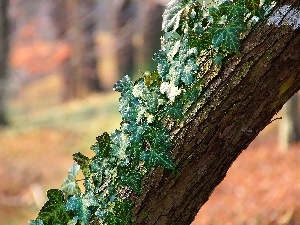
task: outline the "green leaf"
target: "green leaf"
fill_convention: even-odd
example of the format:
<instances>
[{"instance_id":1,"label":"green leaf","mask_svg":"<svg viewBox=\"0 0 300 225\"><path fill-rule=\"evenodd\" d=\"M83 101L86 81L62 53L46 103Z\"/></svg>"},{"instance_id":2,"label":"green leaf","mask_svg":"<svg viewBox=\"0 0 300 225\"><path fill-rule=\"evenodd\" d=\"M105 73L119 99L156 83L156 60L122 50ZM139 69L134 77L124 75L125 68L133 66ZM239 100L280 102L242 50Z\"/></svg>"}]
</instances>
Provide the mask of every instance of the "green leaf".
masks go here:
<instances>
[{"instance_id":1,"label":"green leaf","mask_svg":"<svg viewBox=\"0 0 300 225\"><path fill-rule=\"evenodd\" d=\"M183 71L183 75L181 76L181 80L183 81L185 85L191 85L195 80L196 72L198 69L198 65L195 58L190 58L188 59L187 59L184 65Z\"/></svg>"},{"instance_id":2,"label":"green leaf","mask_svg":"<svg viewBox=\"0 0 300 225\"><path fill-rule=\"evenodd\" d=\"M256 15L258 13L260 6L260 0L246 0L246 6L253 15Z\"/></svg>"},{"instance_id":3,"label":"green leaf","mask_svg":"<svg viewBox=\"0 0 300 225\"><path fill-rule=\"evenodd\" d=\"M29 225L44 225L43 221L38 219L36 220L30 220L28 224Z\"/></svg>"},{"instance_id":4,"label":"green leaf","mask_svg":"<svg viewBox=\"0 0 300 225\"><path fill-rule=\"evenodd\" d=\"M241 21L233 21L233 22L225 26L219 25L214 26L216 27L212 27L212 32L213 36L212 41L213 46L217 48L218 47L223 43L224 47L229 53L234 52L238 52L240 45L240 33L245 30L245 26L247 25Z\"/></svg>"},{"instance_id":5,"label":"green leaf","mask_svg":"<svg viewBox=\"0 0 300 225\"><path fill-rule=\"evenodd\" d=\"M109 156L110 146L110 137L108 133L106 132L105 132L100 136L96 137L97 142L91 147L91 151L92 150L98 155L101 157L107 157Z\"/></svg>"},{"instance_id":6,"label":"green leaf","mask_svg":"<svg viewBox=\"0 0 300 225\"><path fill-rule=\"evenodd\" d=\"M98 206L99 205L97 199L93 194L92 192L87 192L82 197L75 195L77 196L73 196L70 198L68 200L65 207L67 211L73 211L75 214L74 218L77 218L77 220L81 221L81 224L86 225L88 225L90 220L91 214L89 207L96 206Z\"/></svg>"},{"instance_id":7,"label":"green leaf","mask_svg":"<svg viewBox=\"0 0 300 225\"><path fill-rule=\"evenodd\" d=\"M124 77L115 84L113 88L114 90L122 93L123 94L129 92L133 89L133 83L129 76L127 75Z\"/></svg>"},{"instance_id":8,"label":"green leaf","mask_svg":"<svg viewBox=\"0 0 300 225\"><path fill-rule=\"evenodd\" d=\"M37 222L39 220L43 221L43 225L60 224L67 224L68 222L71 218L70 214L66 211L64 203L65 199L62 191L57 189L52 189L47 191L47 196L49 200L46 202L40 211L37 218ZM39 223L36 224L40 225Z\"/></svg>"},{"instance_id":9,"label":"green leaf","mask_svg":"<svg viewBox=\"0 0 300 225\"><path fill-rule=\"evenodd\" d=\"M171 104L166 110L167 115L171 116L174 119L179 119L179 120L183 118L183 110L182 112L183 103L178 101L175 101L172 106Z\"/></svg>"},{"instance_id":10,"label":"green leaf","mask_svg":"<svg viewBox=\"0 0 300 225\"><path fill-rule=\"evenodd\" d=\"M215 47L219 47L222 43L225 38L225 33L227 32L223 29L220 29L216 30L212 39L212 43L214 46Z\"/></svg>"},{"instance_id":11,"label":"green leaf","mask_svg":"<svg viewBox=\"0 0 300 225\"><path fill-rule=\"evenodd\" d=\"M171 170L175 170L175 166L172 160L166 152L159 152L152 150L150 150L142 153L142 157L145 162L145 167L149 169L157 165L163 166L163 167Z\"/></svg>"},{"instance_id":12,"label":"green leaf","mask_svg":"<svg viewBox=\"0 0 300 225\"><path fill-rule=\"evenodd\" d=\"M70 168L68 172L68 176L64 181L62 185L61 189L65 195L80 195L81 192L77 182L76 180L76 176L77 176L80 169L80 167L78 164L74 163L73 164L71 168Z\"/></svg>"},{"instance_id":13,"label":"green leaf","mask_svg":"<svg viewBox=\"0 0 300 225\"><path fill-rule=\"evenodd\" d=\"M88 178L90 175L90 160L86 155L85 157L82 153L78 152L73 154L73 159L80 167L82 171L85 178Z\"/></svg>"},{"instance_id":14,"label":"green leaf","mask_svg":"<svg viewBox=\"0 0 300 225\"><path fill-rule=\"evenodd\" d=\"M131 189L137 193L140 193L141 189L142 178L142 174L141 174L137 171L136 170L132 170L128 175L124 176L121 177L122 182L126 185L128 185Z\"/></svg>"},{"instance_id":15,"label":"green leaf","mask_svg":"<svg viewBox=\"0 0 300 225\"><path fill-rule=\"evenodd\" d=\"M161 50L154 54L153 59L158 63L157 67L157 71L164 81L167 81L167 76L169 72L170 66L169 61L168 63L167 54L163 51Z\"/></svg>"},{"instance_id":16,"label":"green leaf","mask_svg":"<svg viewBox=\"0 0 300 225\"><path fill-rule=\"evenodd\" d=\"M131 210L133 206L132 202L131 202L127 200L117 200L115 203L113 212L108 212L104 220L104 224L111 225L130 225L135 224L132 219L132 214Z\"/></svg>"},{"instance_id":17,"label":"green leaf","mask_svg":"<svg viewBox=\"0 0 300 225\"><path fill-rule=\"evenodd\" d=\"M122 130L127 134L128 134L129 139L131 146L134 146L139 145L139 144L141 141L143 135L147 129L148 125L149 124L145 123L138 124L135 122L128 122L130 123L126 123L122 124Z\"/></svg>"},{"instance_id":18,"label":"green leaf","mask_svg":"<svg viewBox=\"0 0 300 225\"><path fill-rule=\"evenodd\" d=\"M126 151L130 144L129 137L128 135L124 133L119 130L117 130L111 134L111 142L112 140L111 149L111 155L117 158L118 160L122 161L128 159L128 155Z\"/></svg>"},{"instance_id":19,"label":"green leaf","mask_svg":"<svg viewBox=\"0 0 300 225\"><path fill-rule=\"evenodd\" d=\"M176 31L180 24L180 17L184 10L184 5L182 0L173 0L168 3L164 12L163 15L162 29L166 32L174 30L172 31Z\"/></svg>"},{"instance_id":20,"label":"green leaf","mask_svg":"<svg viewBox=\"0 0 300 225\"><path fill-rule=\"evenodd\" d=\"M226 21L228 22L232 22L230 21L235 20L238 18L244 18L249 11L248 10L245 6L245 3L241 3L239 0L237 1L226 1L219 5L217 10L213 16L216 23L220 23L221 22L217 20L221 19L224 16L226 16ZM245 0L241 0L243 1Z\"/></svg>"},{"instance_id":21,"label":"green leaf","mask_svg":"<svg viewBox=\"0 0 300 225\"><path fill-rule=\"evenodd\" d=\"M121 114L123 120L126 121L138 121L142 115L143 113L143 111L141 110L143 107L137 99L130 93L126 94L125 94L120 98L119 103L119 111Z\"/></svg>"}]
</instances>

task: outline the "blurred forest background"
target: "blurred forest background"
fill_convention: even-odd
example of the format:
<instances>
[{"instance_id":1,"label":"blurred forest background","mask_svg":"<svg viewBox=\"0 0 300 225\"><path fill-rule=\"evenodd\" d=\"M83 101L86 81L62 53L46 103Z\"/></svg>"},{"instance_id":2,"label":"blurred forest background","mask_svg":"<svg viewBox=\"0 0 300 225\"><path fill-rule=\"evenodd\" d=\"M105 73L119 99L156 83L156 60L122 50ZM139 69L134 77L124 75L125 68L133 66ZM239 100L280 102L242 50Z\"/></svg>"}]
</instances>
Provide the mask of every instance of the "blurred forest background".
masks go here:
<instances>
[{"instance_id":1,"label":"blurred forest background","mask_svg":"<svg viewBox=\"0 0 300 225\"><path fill-rule=\"evenodd\" d=\"M17 225L26 224L28 220L36 217L39 210L46 200L46 189L60 187L72 162L72 153L79 151L91 156L89 148L95 141L95 137L105 131L110 132L117 128L120 121L118 110L118 94L112 91L113 84L126 74L134 78L142 75L139 71L154 70L156 65L151 56L160 48L162 14L168 0L0 0L0 152L0 224L9 225ZM275 120L265 129L233 165L224 181L215 191L208 202L200 211L193 225L208 224L300 224L300 131L299 98L296 94L284 107Z\"/></svg>"}]
</instances>

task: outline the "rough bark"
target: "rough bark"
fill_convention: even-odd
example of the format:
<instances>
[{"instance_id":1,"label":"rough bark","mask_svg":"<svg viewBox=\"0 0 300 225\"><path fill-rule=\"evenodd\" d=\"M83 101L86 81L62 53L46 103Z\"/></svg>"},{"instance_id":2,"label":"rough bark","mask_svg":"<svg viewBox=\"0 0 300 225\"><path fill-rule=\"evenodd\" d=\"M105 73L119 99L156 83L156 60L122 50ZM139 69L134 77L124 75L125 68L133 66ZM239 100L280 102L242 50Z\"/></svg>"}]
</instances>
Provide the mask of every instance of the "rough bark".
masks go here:
<instances>
[{"instance_id":1,"label":"rough bark","mask_svg":"<svg viewBox=\"0 0 300 225\"><path fill-rule=\"evenodd\" d=\"M283 106L283 113L282 120L280 126L279 137L280 149L284 151L288 149L288 147L299 142L300 142L300 122L299 101L299 96L300 95L296 94Z\"/></svg>"},{"instance_id":2,"label":"rough bark","mask_svg":"<svg viewBox=\"0 0 300 225\"><path fill-rule=\"evenodd\" d=\"M8 125L8 121L6 115L6 111L5 96L7 84L8 74L8 65L9 43L9 29L8 8L8 4L9 4L7 0L1 0L0 3L0 126Z\"/></svg>"},{"instance_id":3,"label":"rough bark","mask_svg":"<svg viewBox=\"0 0 300 225\"><path fill-rule=\"evenodd\" d=\"M173 225L177 224L186 225L191 223L202 205L206 202L214 189L224 178L229 168L242 151L250 144L262 129L272 122L272 118L281 109L283 105L300 87L300 29L294 30L289 26L279 26L269 25L264 21L256 26L250 34L243 40L240 53L229 57L216 74L212 70L203 77L205 88L202 96L193 108L183 124L174 124L171 129L175 142L172 152L179 172L174 173L161 169L155 169L143 184L144 193L139 196L131 196L136 205L133 210L137 224L150 225L158 224ZM294 5L293 8L299 9L300 2L298 0L282 2Z\"/></svg>"}]
</instances>

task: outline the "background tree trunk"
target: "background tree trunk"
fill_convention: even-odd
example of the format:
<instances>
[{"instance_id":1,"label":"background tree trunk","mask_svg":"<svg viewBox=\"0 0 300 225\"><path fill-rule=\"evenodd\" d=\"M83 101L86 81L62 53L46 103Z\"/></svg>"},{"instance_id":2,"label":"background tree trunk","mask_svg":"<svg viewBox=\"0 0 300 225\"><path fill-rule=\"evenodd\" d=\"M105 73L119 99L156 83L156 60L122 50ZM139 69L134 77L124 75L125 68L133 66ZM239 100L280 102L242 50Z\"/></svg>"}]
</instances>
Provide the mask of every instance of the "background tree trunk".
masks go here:
<instances>
[{"instance_id":1,"label":"background tree trunk","mask_svg":"<svg viewBox=\"0 0 300 225\"><path fill-rule=\"evenodd\" d=\"M295 94L283 107L283 117L280 125L279 136L279 141L280 149L284 151L288 149L288 147L299 142L300 142L300 123L299 102L299 94Z\"/></svg>"},{"instance_id":2,"label":"background tree trunk","mask_svg":"<svg viewBox=\"0 0 300 225\"><path fill-rule=\"evenodd\" d=\"M134 74L134 46L133 39L135 31L135 24L136 26L135 20L137 8L137 3L133 0L119 0L114 2L113 11L113 19L114 23L113 28L113 32L115 36L116 46L116 61L118 68L118 77L122 77L125 75L129 75L131 78Z\"/></svg>"},{"instance_id":3,"label":"background tree trunk","mask_svg":"<svg viewBox=\"0 0 300 225\"><path fill-rule=\"evenodd\" d=\"M146 0L148 1L139 2L138 18L139 22L139 31L141 38L140 48L138 48L137 60L139 65L138 68L143 71L151 71L155 70L157 64L152 58L155 52L161 49L160 48L161 42L160 38L162 33L161 34L162 15L165 7L161 4L160 4L155 0Z\"/></svg>"},{"instance_id":4,"label":"background tree trunk","mask_svg":"<svg viewBox=\"0 0 300 225\"><path fill-rule=\"evenodd\" d=\"M0 3L0 126L4 126L8 124L8 121L6 115L6 111L5 96L7 84L8 74L8 66L9 44L9 26L8 11L8 7L9 3L8 0L1 0Z\"/></svg>"},{"instance_id":5,"label":"background tree trunk","mask_svg":"<svg viewBox=\"0 0 300 225\"><path fill-rule=\"evenodd\" d=\"M97 65L96 31L96 22L97 20L95 12L97 4L95 0L87 0L83 1L75 0L68 0L66 1L56 1L54 9L54 19L58 32L58 36L69 43L71 50L71 55L65 62L63 70L64 89L63 94L63 99L68 100L73 98L84 97L93 92L103 91L99 79Z\"/></svg>"},{"instance_id":6,"label":"background tree trunk","mask_svg":"<svg viewBox=\"0 0 300 225\"><path fill-rule=\"evenodd\" d=\"M133 211L137 224L146 225L163 224L174 225L178 224L187 225L191 223L202 205L207 201L214 188L222 181L231 165L241 152L251 143L261 130L271 123L273 117L290 97L300 89L300 29L293 30L291 26L283 26L277 27L265 21L257 25L242 43L241 52L228 58L217 72L214 67L202 78L205 89L197 104L192 107L189 114L184 121L170 126L175 144L172 151L178 171L174 173L160 168L154 170L144 182L143 194L130 196L135 203ZM299 10L300 4L298 0L281 2L292 5L291 9Z\"/></svg>"}]
</instances>

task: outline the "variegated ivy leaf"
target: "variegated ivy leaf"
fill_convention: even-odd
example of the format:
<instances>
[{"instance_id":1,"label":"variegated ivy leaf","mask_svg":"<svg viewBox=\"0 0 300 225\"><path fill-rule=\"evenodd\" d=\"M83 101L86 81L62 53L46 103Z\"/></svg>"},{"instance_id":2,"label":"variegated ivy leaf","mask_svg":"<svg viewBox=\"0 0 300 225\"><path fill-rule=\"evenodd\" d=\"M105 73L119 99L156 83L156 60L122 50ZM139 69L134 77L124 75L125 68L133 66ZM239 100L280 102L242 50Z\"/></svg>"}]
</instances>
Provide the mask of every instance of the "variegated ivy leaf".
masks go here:
<instances>
[{"instance_id":1,"label":"variegated ivy leaf","mask_svg":"<svg viewBox=\"0 0 300 225\"><path fill-rule=\"evenodd\" d=\"M124 162L128 161L128 155L126 151L130 144L129 136L119 130L117 130L111 134L111 142L112 140L111 149L111 155L115 157L122 162Z\"/></svg>"},{"instance_id":2,"label":"variegated ivy leaf","mask_svg":"<svg viewBox=\"0 0 300 225\"><path fill-rule=\"evenodd\" d=\"M154 54L153 59L158 63L157 68L159 75L162 77L163 81L167 81L167 77L169 72L170 66L170 64L167 58L167 54L162 50L161 50Z\"/></svg>"},{"instance_id":3,"label":"variegated ivy leaf","mask_svg":"<svg viewBox=\"0 0 300 225\"><path fill-rule=\"evenodd\" d=\"M182 0L171 0L167 5L165 10L163 14L163 20L162 27L163 31L167 32L170 31L174 31L179 27L180 23L181 15L184 11L185 10L184 8L185 4L183 3L186 1Z\"/></svg>"},{"instance_id":4,"label":"variegated ivy leaf","mask_svg":"<svg viewBox=\"0 0 300 225\"><path fill-rule=\"evenodd\" d=\"M76 195L69 198L65 206L66 210L74 212L75 214L74 218L81 222L82 225L89 225L90 218L91 216L91 212L89 208L90 207L96 207L99 205L97 199L92 192L87 192L81 197Z\"/></svg>"},{"instance_id":5,"label":"variegated ivy leaf","mask_svg":"<svg viewBox=\"0 0 300 225\"><path fill-rule=\"evenodd\" d=\"M133 83L129 76L127 75L120 80L114 85L113 90L120 92L121 92L121 94L127 93L128 92L132 92L133 87Z\"/></svg>"},{"instance_id":6,"label":"variegated ivy leaf","mask_svg":"<svg viewBox=\"0 0 300 225\"><path fill-rule=\"evenodd\" d=\"M97 142L93 145L92 144L91 150L93 150L96 154L97 155L101 157L107 157L109 156L110 146L110 137L108 133L106 132L105 132L100 136L96 137Z\"/></svg>"},{"instance_id":7,"label":"variegated ivy leaf","mask_svg":"<svg viewBox=\"0 0 300 225\"><path fill-rule=\"evenodd\" d=\"M30 220L28 224L29 225L44 225L43 221L38 219L36 220Z\"/></svg>"},{"instance_id":8,"label":"variegated ivy leaf","mask_svg":"<svg viewBox=\"0 0 300 225\"><path fill-rule=\"evenodd\" d=\"M77 163L73 163L72 167L70 168L68 172L68 176L64 181L61 187L61 189L65 195L80 195L81 192L77 182L76 179L77 176L80 169L80 167Z\"/></svg>"}]
</instances>

